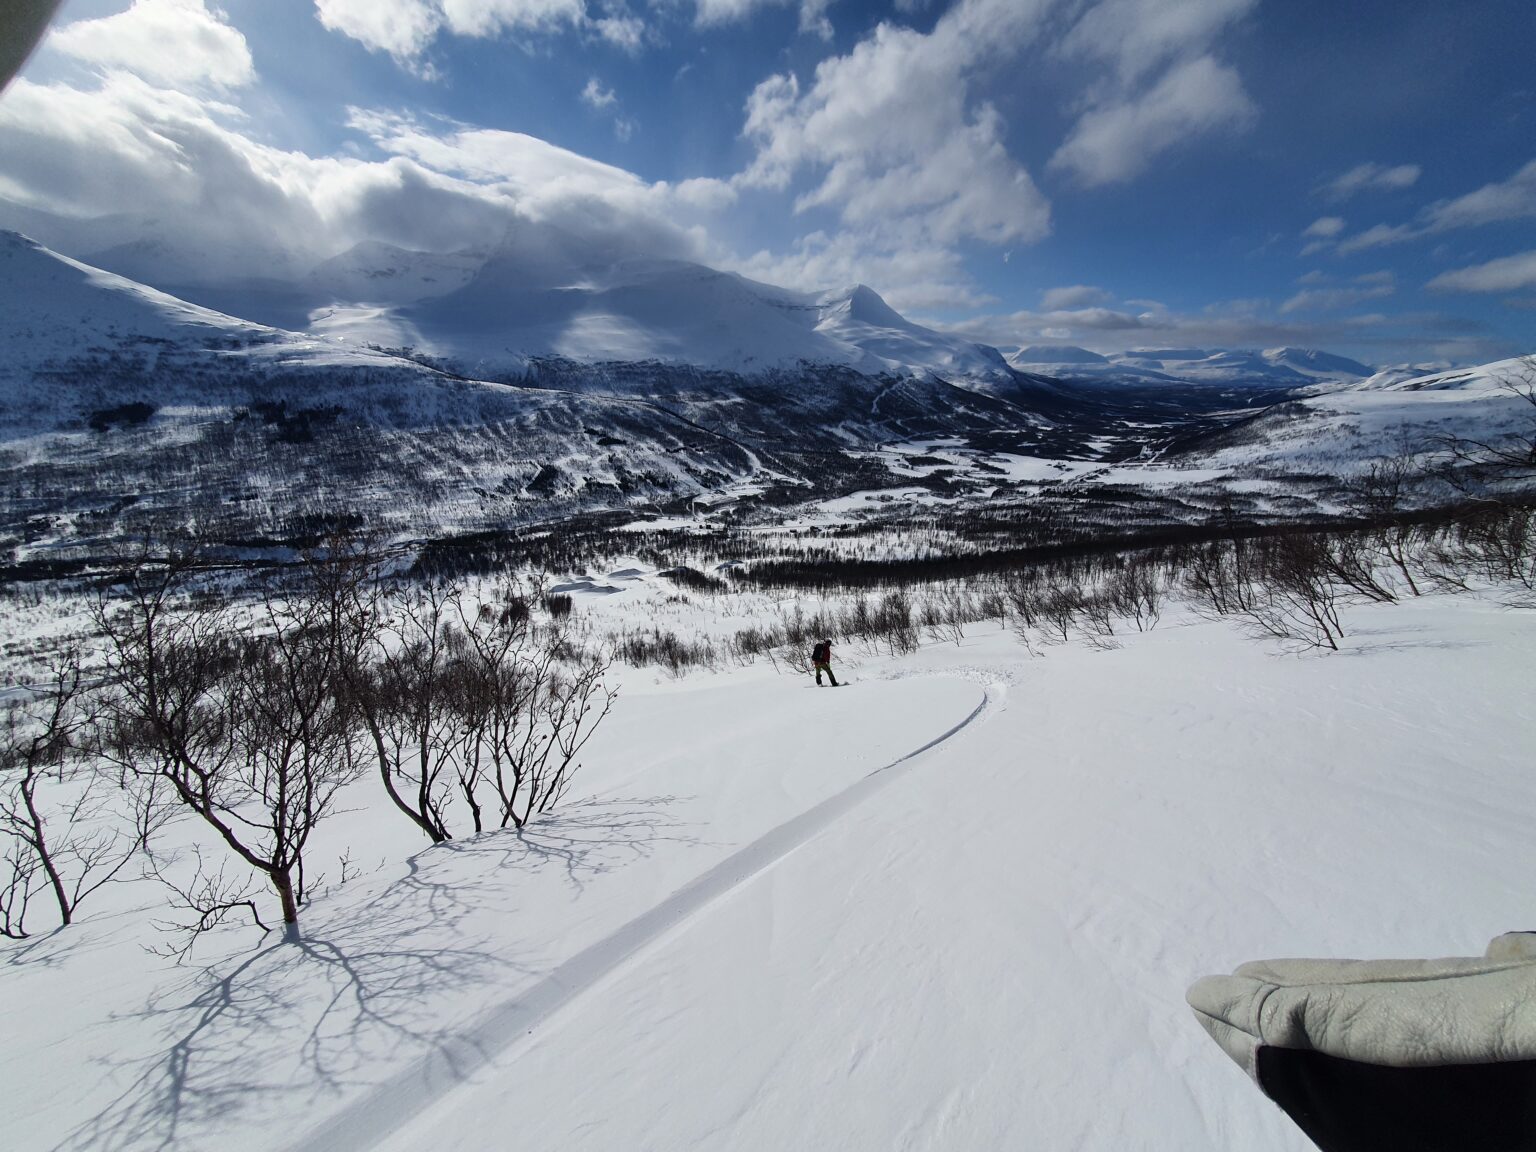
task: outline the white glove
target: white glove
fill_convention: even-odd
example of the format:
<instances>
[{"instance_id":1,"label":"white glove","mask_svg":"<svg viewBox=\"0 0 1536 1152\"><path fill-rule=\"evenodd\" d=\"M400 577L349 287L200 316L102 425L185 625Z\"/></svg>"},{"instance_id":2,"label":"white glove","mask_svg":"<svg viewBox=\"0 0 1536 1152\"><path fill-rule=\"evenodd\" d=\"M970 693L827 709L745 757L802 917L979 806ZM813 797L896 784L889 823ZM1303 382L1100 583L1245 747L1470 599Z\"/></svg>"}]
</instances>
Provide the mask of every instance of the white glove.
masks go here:
<instances>
[{"instance_id":1,"label":"white glove","mask_svg":"<svg viewBox=\"0 0 1536 1152\"><path fill-rule=\"evenodd\" d=\"M1536 1149L1536 933L1511 933L1493 940L1483 958L1389 961L1290 959L1243 964L1233 975L1206 977L1190 987L1187 1000L1210 1035L1324 1150L1350 1152L1377 1149L1451 1150Z\"/></svg>"}]
</instances>

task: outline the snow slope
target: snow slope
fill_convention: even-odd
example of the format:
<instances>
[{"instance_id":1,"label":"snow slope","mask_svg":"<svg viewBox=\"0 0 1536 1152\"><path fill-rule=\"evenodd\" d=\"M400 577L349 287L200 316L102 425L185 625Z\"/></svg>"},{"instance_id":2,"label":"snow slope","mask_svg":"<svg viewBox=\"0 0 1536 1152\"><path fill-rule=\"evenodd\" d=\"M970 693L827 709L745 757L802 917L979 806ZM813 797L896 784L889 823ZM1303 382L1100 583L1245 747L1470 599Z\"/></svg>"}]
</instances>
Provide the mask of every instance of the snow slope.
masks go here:
<instances>
[{"instance_id":1,"label":"snow slope","mask_svg":"<svg viewBox=\"0 0 1536 1152\"><path fill-rule=\"evenodd\" d=\"M1225 626L1178 615L1109 653L1068 646L1031 661L1008 634L987 630L899 661L848 651L856 683L834 693L759 667L672 683L633 674L562 815L521 835L493 834L403 856L403 820L372 805L331 830L390 862L318 900L306 913L307 945L242 950L238 931L216 941L207 975L161 964L139 948L152 935L129 885L68 932L4 948L9 1025L0 1040L0 1070L12 1148L422 1149L562 1148L721 1149L1179 1148L1188 1152L1302 1152L1307 1143L1204 1036L1182 1001L1189 981L1253 957L1477 954L1491 935L1529 921L1536 791L1528 769L1527 686L1536 670L1536 618L1472 596L1348 611L1349 652L1332 658L1283 659ZM615 619L642 610L627 590L582 603ZM948 738L893 768L868 775L954 730Z\"/></svg>"},{"instance_id":2,"label":"snow slope","mask_svg":"<svg viewBox=\"0 0 1536 1152\"><path fill-rule=\"evenodd\" d=\"M1141 349L1105 356L1074 346L1036 345L1020 349L1008 357L1008 363L1021 371L1038 373L1076 382L1117 383L1183 382L1210 385L1256 385L1298 387L1316 383L1349 384L1371 376L1373 369L1348 358L1317 350L1282 347L1260 351L1189 349Z\"/></svg>"},{"instance_id":3,"label":"snow slope","mask_svg":"<svg viewBox=\"0 0 1536 1152\"><path fill-rule=\"evenodd\" d=\"M1188 381L1212 384L1257 383L1294 386L1310 384L1322 380L1352 382L1371 376L1373 369L1344 357L1308 349L1280 348L1260 351L1189 349L1152 349L1134 350L1109 357L1111 361L1122 368L1156 371Z\"/></svg>"},{"instance_id":4,"label":"snow slope","mask_svg":"<svg viewBox=\"0 0 1536 1152\"><path fill-rule=\"evenodd\" d=\"M866 286L820 295L791 292L695 264L676 261L631 261L598 270L531 265L523 254L504 251L492 256L471 280L455 292L398 309L397 318L412 325L433 352L470 365L479 375L512 372L536 357L556 357L581 362L658 361L750 373L805 364L837 365L872 374L1009 378L1007 366L994 350L935 332L905 320Z\"/></svg>"},{"instance_id":5,"label":"snow slope","mask_svg":"<svg viewBox=\"0 0 1536 1152\"><path fill-rule=\"evenodd\" d=\"M122 367L141 373L156 371L161 360L198 361L202 367L223 362L249 363L257 366L371 368L403 366L401 362L370 351L262 325L193 304L153 288L60 255L17 233L0 231L0 388L36 392L37 377L65 375L77 366L97 361L97 371Z\"/></svg>"},{"instance_id":6,"label":"snow slope","mask_svg":"<svg viewBox=\"0 0 1536 1152\"><path fill-rule=\"evenodd\" d=\"M1456 436L1487 442L1536 425L1536 405L1510 386L1524 382L1527 388L1536 383L1536 367L1528 357L1406 379L1389 372L1349 387L1330 390L1276 406L1252 420L1192 444L1184 453L1216 467L1346 475L1379 458L1434 451L1437 438Z\"/></svg>"}]
</instances>

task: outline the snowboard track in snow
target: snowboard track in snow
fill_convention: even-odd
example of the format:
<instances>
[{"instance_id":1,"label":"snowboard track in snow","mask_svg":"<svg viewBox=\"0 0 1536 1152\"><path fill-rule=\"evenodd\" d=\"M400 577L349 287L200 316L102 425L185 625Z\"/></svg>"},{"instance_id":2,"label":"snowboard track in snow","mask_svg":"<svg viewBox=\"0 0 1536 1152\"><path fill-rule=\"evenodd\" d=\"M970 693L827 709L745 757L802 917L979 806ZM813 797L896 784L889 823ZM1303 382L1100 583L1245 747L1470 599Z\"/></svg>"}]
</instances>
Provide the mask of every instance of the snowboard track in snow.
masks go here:
<instances>
[{"instance_id":1,"label":"snowboard track in snow","mask_svg":"<svg viewBox=\"0 0 1536 1152\"><path fill-rule=\"evenodd\" d=\"M402 1128L492 1062L511 1058L566 1006L603 983L649 947L667 937L807 843L911 770L920 757L966 730L996 703L994 687L984 684L982 699L965 719L919 747L861 777L852 784L751 841L692 880L658 904L559 964L519 995L490 1008L480 1020L340 1109L289 1146L289 1152L367 1152Z\"/></svg>"}]
</instances>

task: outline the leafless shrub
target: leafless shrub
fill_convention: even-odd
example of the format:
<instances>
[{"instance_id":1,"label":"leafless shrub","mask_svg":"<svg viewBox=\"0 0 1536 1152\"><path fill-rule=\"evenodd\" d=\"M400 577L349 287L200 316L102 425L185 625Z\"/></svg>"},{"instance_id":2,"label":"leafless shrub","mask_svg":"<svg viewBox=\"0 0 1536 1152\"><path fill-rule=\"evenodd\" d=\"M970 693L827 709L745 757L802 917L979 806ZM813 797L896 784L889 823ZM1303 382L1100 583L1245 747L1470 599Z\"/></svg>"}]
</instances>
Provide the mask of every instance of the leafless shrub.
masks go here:
<instances>
[{"instance_id":1,"label":"leafless shrub","mask_svg":"<svg viewBox=\"0 0 1536 1152\"><path fill-rule=\"evenodd\" d=\"M1378 570L1378 552L1371 544L1370 537L1362 533L1351 532L1330 534L1319 538L1320 546L1317 552L1317 560L1337 586L1367 601L1382 603L1396 603L1397 597L1386 577Z\"/></svg>"},{"instance_id":2,"label":"leafless shrub","mask_svg":"<svg viewBox=\"0 0 1536 1152\"><path fill-rule=\"evenodd\" d=\"M1261 598L1257 590L1257 566L1252 542L1240 539L1209 542L1195 546L1189 553L1183 576L1184 585L1193 594L1195 609L1217 616L1239 615L1252 611Z\"/></svg>"},{"instance_id":3,"label":"leafless shrub","mask_svg":"<svg viewBox=\"0 0 1536 1152\"><path fill-rule=\"evenodd\" d=\"M528 628L503 620L464 616L454 645L458 651L449 671L453 686L447 694L450 712L462 736L455 753L459 792L471 811L474 828L523 826L533 817L545 812L563 797L578 766L576 758L611 709L616 694L603 684L609 665L591 657L567 669L562 646L554 636L541 637Z\"/></svg>"},{"instance_id":4,"label":"leafless shrub","mask_svg":"<svg viewBox=\"0 0 1536 1152\"><path fill-rule=\"evenodd\" d=\"M1161 618L1163 588L1157 567L1147 561L1136 561L1110 576L1106 584L1104 594L1116 614L1130 621L1138 631L1148 631L1156 627Z\"/></svg>"},{"instance_id":5,"label":"leafless shrub","mask_svg":"<svg viewBox=\"0 0 1536 1152\"><path fill-rule=\"evenodd\" d=\"M458 595L445 584L404 584L382 591L369 587L355 589L344 674L366 734L371 758L391 803L435 844L451 838L446 816L453 783L453 757L461 735L449 705L452 686L449 669L453 656L453 624L460 614Z\"/></svg>"},{"instance_id":6,"label":"leafless shrub","mask_svg":"<svg viewBox=\"0 0 1536 1152\"><path fill-rule=\"evenodd\" d=\"M1356 510L1361 517L1377 525L1371 540L1379 552L1393 567L1413 596L1418 597L1421 592L1413 573L1415 548L1420 536L1418 526L1406 516L1416 496L1428 483L1428 477L1416 462L1411 450L1406 444L1400 454L1375 461L1349 485Z\"/></svg>"},{"instance_id":7,"label":"leafless shrub","mask_svg":"<svg viewBox=\"0 0 1536 1152\"><path fill-rule=\"evenodd\" d=\"M1264 540L1261 550L1261 576L1257 594L1242 615L1257 632L1307 648L1326 648L1337 651L1344 633L1338 614L1339 587L1331 567L1327 540L1317 533L1292 533Z\"/></svg>"},{"instance_id":8,"label":"leafless shrub","mask_svg":"<svg viewBox=\"0 0 1536 1152\"><path fill-rule=\"evenodd\" d=\"M1037 602L1037 621L1036 634L1046 643L1067 643L1083 611L1084 605L1084 591L1081 583L1073 580L1053 582L1043 589Z\"/></svg>"},{"instance_id":9,"label":"leafless shrub","mask_svg":"<svg viewBox=\"0 0 1536 1152\"><path fill-rule=\"evenodd\" d=\"M323 599L267 586L254 612L245 613L218 598L187 596L187 567L174 561L140 563L124 575L121 606L99 603L95 621L107 640L111 690L106 698L106 737L102 750L145 790L163 786L180 806L201 820L239 860L266 879L279 898L286 940L298 940L298 913L304 899L303 856L314 829L331 811L338 792L360 774L354 739L354 699L343 687L344 648Z\"/></svg>"},{"instance_id":10,"label":"leafless shrub","mask_svg":"<svg viewBox=\"0 0 1536 1152\"><path fill-rule=\"evenodd\" d=\"M111 820L111 803L117 791L116 782L100 775L89 752L91 694L76 649L66 649L55 658L48 682L27 701L8 703L0 720L0 833L8 841L0 865L0 935L20 938L27 935L26 916L32 895L38 887L47 889L61 925L70 925L81 902L120 873L138 846L140 835L130 830L127 822Z\"/></svg>"}]
</instances>

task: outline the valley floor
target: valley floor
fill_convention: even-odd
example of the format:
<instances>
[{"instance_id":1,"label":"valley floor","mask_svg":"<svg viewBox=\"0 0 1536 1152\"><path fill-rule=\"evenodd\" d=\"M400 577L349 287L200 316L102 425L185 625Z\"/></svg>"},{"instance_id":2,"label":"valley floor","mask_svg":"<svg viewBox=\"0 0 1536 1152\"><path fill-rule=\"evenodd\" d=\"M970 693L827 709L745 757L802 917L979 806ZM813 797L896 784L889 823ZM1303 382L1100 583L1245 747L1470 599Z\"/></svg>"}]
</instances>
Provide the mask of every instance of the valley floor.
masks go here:
<instances>
[{"instance_id":1,"label":"valley floor","mask_svg":"<svg viewBox=\"0 0 1536 1152\"><path fill-rule=\"evenodd\" d=\"M1346 652L1298 657L1180 612L1109 652L1069 644L1034 658L995 624L905 659L843 653L853 684L833 692L763 666L672 681L632 670L567 804L544 825L418 850L399 816L357 806L330 830L369 872L319 897L305 913L305 944L251 947L251 931L223 933L183 968L146 954L153 890L130 884L76 928L5 949L0 1073L10 1147L237 1149L739 1149L1304 1149L1308 1144L1205 1036L1182 1001L1191 980L1252 958L1478 955L1491 935L1531 925L1536 904L1536 780L1530 772L1536 616L1468 595L1349 611Z\"/></svg>"}]
</instances>

